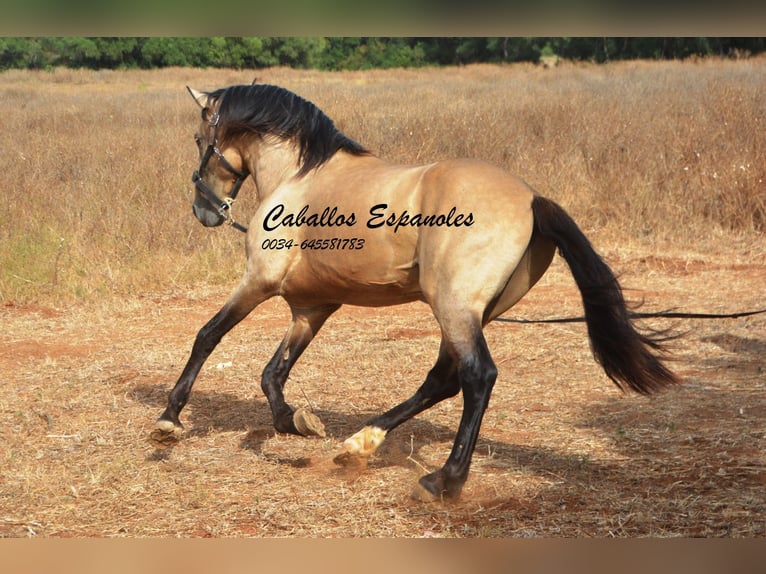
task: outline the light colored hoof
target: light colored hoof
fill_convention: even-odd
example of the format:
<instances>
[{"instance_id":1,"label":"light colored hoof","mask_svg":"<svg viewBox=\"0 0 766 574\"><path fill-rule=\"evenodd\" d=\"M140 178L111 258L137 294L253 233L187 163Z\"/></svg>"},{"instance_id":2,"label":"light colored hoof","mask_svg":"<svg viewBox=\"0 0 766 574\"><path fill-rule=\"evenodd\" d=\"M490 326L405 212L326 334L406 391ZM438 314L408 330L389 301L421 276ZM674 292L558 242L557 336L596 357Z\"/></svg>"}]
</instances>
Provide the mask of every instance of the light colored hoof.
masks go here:
<instances>
[{"instance_id":1,"label":"light colored hoof","mask_svg":"<svg viewBox=\"0 0 766 574\"><path fill-rule=\"evenodd\" d=\"M333 459L335 463L341 466L361 468L366 468L367 460L383 442L386 436L386 431L377 427L367 426L343 442L343 451Z\"/></svg>"},{"instance_id":2,"label":"light colored hoof","mask_svg":"<svg viewBox=\"0 0 766 574\"><path fill-rule=\"evenodd\" d=\"M324 438L326 434L324 425L319 417L313 413L303 408L300 408L293 413L293 423L300 434L304 436L316 436Z\"/></svg>"},{"instance_id":3,"label":"light colored hoof","mask_svg":"<svg viewBox=\"0 0 766 574\"><path fill-rule=\"evenodd\" d=\"M162 432L167 433L172 433L183 432L183 428L176 425L172 422L168 420L162 420L156 421L155 429Z\"/></svg>"},{"instance_id":4,"label":"light colored hoof","mask_svg":"<svg viewBox=\"0 0 766 574\"><path fill-rule=\"evenodd\" d=\"M171 445L179 441L183 438L185 432L182 426L178 426L167 420L160 420L156 423L155 428L150 434L150 440L154 443L163 446Z\"/></svg>"},{"instance_id":5,"label":"light colored hoof","mask_svg":"<svg viewBox=\"0 0 766 574\"><path fill-rule=\"evenodd\" d=\"M440 498L436 496L429 491L418 482L411 493L411 498L419 502L424 503L429 503L438 502Z\"/></svg>"}]
</instances>

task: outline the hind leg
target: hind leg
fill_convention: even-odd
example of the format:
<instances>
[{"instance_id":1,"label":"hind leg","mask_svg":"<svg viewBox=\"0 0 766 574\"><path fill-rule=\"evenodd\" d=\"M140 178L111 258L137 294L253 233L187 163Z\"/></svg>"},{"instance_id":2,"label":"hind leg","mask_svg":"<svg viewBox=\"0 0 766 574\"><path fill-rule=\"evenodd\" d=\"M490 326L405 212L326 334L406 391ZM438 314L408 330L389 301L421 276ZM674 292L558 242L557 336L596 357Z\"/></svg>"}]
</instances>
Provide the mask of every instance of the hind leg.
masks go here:
<instances>
[{"instance_id":1,"label":"hind leg","mask_svg":"<svg viewBox=\"0 0 766 574\"><path fill-rule=\"evenodd\" d=\"M335 457L335 463L343 465L364 466L366 461L382 443L387 433L416 415L443 400L459 393L459 383L454 359L442 343L436 364L429 372L425 381L413 396L381 415L369 420L361 430L343 442L343 451Z\"/></svg>"},{"instance_id":2,"label":"hind leg","mask_svg":"<svg viewBox=\"0 0 766 574\"><path fill-rule=\"evenodd\" d=\"M481 322L477 320L467 330L468 334L464 337L452 336L454 342L448 345L443 342L438 361L429 373L424 383L412 397L382 415L372 419L357 433L344 442L343 451L333 459L336 463L346 466L364 466L367 460L382 443L389 431L421 412L443 400L455 395L462 389L464 409L451 453L442 468L421 478L413 496L420 500L427 501L458 496L468 476L472 456L481 424L497 374L481 329Z\"/></svg>"},{"instance_id":3,"label":"hind leg","mask_svg":"<svg viewBox=\"0 0 766 574\"><path fill-rule=\"evenodd\" d=\"M471 335L472 340L470 345L461 345L456 349L457 361L457 373L463 397L463 413L450 455L442 468L421 478L413 496L418 499L427 501L458 496L467 479L472 458L484 413L488 405L492 389L496 380L497 370L492 360L478 321Z\"/></svg>"},{"instance_id":4,"label":"hind leg","mask_svg":"<svg viewBox=\"0 0 766 574\"><path fill-rule=\"evenodd\" d=\"M484 277L475 268L471 273L475 281L459 280L456 273L452 285L438 285L424 291L442 331L443 346L453 359L455 367L455 374L463 399L463 412L450 454L442 468L421 478L413 496L422 500L431 500L455 497L459 495L468 476L471 460L482 421L497 375L497 370L492 360L482 329L488 303L502 287L502 280L491 267L484 270Z\"/></svg>"},{"instance_id":5,"label":"hind leg","mask_svg":"<svg viewBox=\"0 0 766 574\"><path fill-rule=\"evenodd\" d=\"M330 305L311 309L292 309L293 314L292 323L278 349L265 368L262 376L261 387L270 405L275 429L279 432L308 436L310 435L325 436L324 426L316 415L304 409L295 410L285 402L283 389L291 369L329 316L341 306Z\"/></svg>"}]
</instances>

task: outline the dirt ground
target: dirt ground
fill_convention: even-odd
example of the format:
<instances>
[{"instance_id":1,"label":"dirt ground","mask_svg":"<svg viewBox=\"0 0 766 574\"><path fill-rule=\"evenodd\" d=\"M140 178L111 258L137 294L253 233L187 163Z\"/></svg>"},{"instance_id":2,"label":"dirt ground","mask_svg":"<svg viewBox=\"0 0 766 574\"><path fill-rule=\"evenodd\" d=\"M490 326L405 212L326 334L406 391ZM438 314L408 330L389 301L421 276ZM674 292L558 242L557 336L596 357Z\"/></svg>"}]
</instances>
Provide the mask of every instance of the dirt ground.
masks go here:
<instances>
[{"instance_id":1,"label":"dirt ground","mask_svg":"<svg viewBox=\"0 0 766 574\"><path fill-rule=\"evenodd\" d=\"M435 359L439 341L435 321L423 303L383 309L343 308L332 318L296 366L287 385L287 399L295 406L309 406L323 419L329 435L323 439L278 435L272 429L268 407L259 387L260 372L280 341L289 319L285 304L277 299L262 305L221 343L201 373L182 418L188 435L174 447L160 448L146 440L190 351L195 333L228 297L228 289L201 287L195 291L140 294L128 300L62 308L6 304L0 311L0 537L283 537L763 537L766 533L766 314L738 319L651 321L653 327L673 326L686 335L673 343L673 367L685 384L652 398L622 395L592 361L583 324L491 324L485 332L500 373L483 426L469 479L460 500L425 505L409 497L419 476L440 466L448 454L462 407L459 398L444 402L393 432L363 472L343 470L331 462L343 439L360 428L366 419L411 395ZM766 307L766 258L741 252L739 257L691 254L647 255L643 249L612 248L603 252L635 299L645 298L644 312L673 308L684 311L726 313ZM580 315L579 295L563 262L558 259L543 280L508 316L532 319Z\"/></svg>"}]
</instances>

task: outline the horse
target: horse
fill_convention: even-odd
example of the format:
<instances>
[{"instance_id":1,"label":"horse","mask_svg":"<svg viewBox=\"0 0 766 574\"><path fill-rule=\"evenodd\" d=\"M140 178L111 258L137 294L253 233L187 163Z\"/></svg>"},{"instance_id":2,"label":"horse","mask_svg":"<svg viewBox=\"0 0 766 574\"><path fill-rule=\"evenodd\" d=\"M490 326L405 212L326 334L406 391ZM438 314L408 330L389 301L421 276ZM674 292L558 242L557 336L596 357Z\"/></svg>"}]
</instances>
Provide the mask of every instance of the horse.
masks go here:
<instances>
[{"instance_id":1,"label":"horse","mask_svg":"<svg viewBox=\"0 0 766 574\"><path fill-rule=\"evenodd\" d=\"M425 165L398 165L385 161L337 129L333 121L313 103L284 88L266 84L236 85L205 92L186 87L202 112L195 137L200 163L192 178L194 185L193 214L203 226L212 227L227 223L247 232L245 269L241 281L225 304L198 332L186 364L153 431L161 438L181 437L184 431L179 417L204 362L224 336L262 302L278 295L288 303L293 318L283 339L262 372L261 387L268 402L276 432L307 436L326 436L324 424L312 410L289 406L283 392L290 370L330 316L343 305L379 307L421 301L429 305L442 333L437 359L419 388L406 400L370 420L343 442L334 461L340 465L363 465L393 429L441 401L462 393L463 409L450 454L442 467L419 478L412 495L418 500L433 501L459 497L466 481L481 424L498 373L482 329L518 302L544 274L558 249L571 271L581 294L593 357L619 389L649 395L678 382L676 375L666 367L665 339L657 332L641 331L633 322L618 279L565 210L519 178L490 163L475 159L450 159ZM248 227L233 221L232 204L244 180L253 179L258 205Z\"/></svg>"}]
</instances>

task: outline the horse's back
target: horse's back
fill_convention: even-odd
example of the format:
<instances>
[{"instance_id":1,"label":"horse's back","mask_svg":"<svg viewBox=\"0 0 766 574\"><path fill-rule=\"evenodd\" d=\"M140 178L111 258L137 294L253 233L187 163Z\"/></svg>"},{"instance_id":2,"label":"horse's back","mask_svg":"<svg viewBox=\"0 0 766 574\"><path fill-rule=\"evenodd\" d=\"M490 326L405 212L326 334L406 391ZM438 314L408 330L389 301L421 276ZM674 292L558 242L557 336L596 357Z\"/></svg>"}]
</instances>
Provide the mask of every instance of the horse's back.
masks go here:
<instances>
[{"instance_id":1,"label":"horse's back","mask_svg":"<svg viewBox=\"0 0 766 574\"><path fill-rule=\"evenodd\" d=\"M473 197L491 197L497 199L504 196L507 200L527 198L530 203L533 191L522 179L517 177L500 167L484 160L464 158L440 161L429 166L422 179L424 187L438 187L447 193L461 195L467 192Z\"/></svg>"}]
</instances>

